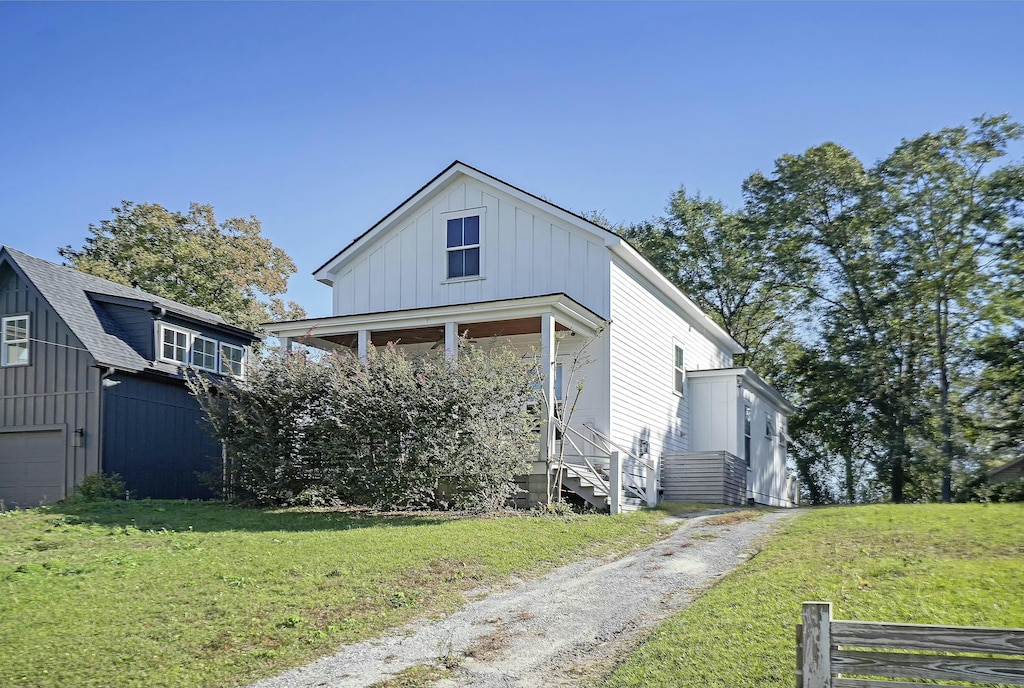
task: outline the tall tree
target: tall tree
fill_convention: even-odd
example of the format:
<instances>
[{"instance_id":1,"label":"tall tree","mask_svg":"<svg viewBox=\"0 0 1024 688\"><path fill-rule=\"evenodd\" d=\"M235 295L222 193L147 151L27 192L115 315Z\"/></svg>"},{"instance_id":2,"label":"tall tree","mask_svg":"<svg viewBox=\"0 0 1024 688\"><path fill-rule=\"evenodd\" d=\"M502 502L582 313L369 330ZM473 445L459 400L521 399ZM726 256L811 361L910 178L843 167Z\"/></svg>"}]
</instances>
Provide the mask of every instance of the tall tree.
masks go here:
<instances>
[{"instance_id":1,"label":"tall tree","mask_svg":"<svg viewBox=\"0 0 1024 688\"><path fill-rule=\"evenodd\" d=\"M797 286L801 279L795 270L801 266L794 251L795 245L759 216L728 210L721 201L688 193L682 186L670 196L666 216L652 221L621 227L618 231L724 328L746 351L741 361L771 376L781 365L780 349L783 341L789 338L802 293Z\"/></svg>"},{"instance_id":2,"label":"tall tree","mask_svg":"<svg viewBox=\"0 0 1024 688\"><path fill-rule=\"evenodd\" d=\"M910 447L908 429L912 426L918 366L912 312L903 301L890 238L884 230L885 214L871 174L849 150L828 142L799 154L779 157L772 175L753 174L744 184L749 207L757 208L765 222L787 233L798 247L805 277L802 286L813 300L817 327L801 336L819 349L815 365L796 387L805 404L807 430L822 433L821 443L841 453L848 477L855 458L843 435L850 427L812 410L821 394L833 398L836 389L846 389L865 409L859 433L869 433L872 439L858 444L869 449L879 479L889 487L893 501L902 501ZM851 496L850 480L846 479L846 496Z\"/></svg>"},{"instance_id":3,"label":"tall tree","mask_svg":"<svg viewBox=\"0 0 1024 688\"><path fill-rule=\"evenodd\" d=\"M931 310L930 353L933 357L942 462L941 500L951 502L953 468L960 452L954 444L954 393L951 387L952 369L966 357L971 328L977 325L996 285L994 272L987 267L993 263L995 247L1010 225L1012 198L1019 191L1005 184L1006 174L994 175L988 171L992 163L1006 155L1008 144L1024 135L1021 126L1004 116L974 118L972 127L952 127L904 141L879 165L878 173L885 206L889 212L904 273L913 283L908 285Z\"/></svg>"},{"instance_id":4,"label":"tall tree","mask_svg":"<svg viewBox=\"0 0 1024 688\"><path fill-rule=\"evenodd\" d=\"M290 257L261 234L261 223L255 216L230 218L218 224L212 206L192 203L187 213L167 210L160 204L123 202L112 210L113 217L89 226L90 235L79 250L67 245L59 249L60 255L74 268L218 314L234 324L249 328L271 320L305 317L305 311L294 302L285 302L277 296L286 291L288 278L297 269Z\"/></svg>"}]
</instances>

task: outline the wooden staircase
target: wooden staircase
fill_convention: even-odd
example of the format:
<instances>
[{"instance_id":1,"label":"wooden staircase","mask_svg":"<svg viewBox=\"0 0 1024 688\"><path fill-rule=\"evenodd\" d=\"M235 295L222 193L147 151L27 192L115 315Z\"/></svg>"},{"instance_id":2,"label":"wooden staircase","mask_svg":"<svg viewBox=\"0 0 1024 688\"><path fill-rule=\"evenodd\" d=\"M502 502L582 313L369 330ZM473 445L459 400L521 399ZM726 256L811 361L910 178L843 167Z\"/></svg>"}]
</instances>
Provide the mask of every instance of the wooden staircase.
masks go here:
<instances>
[{"instance_id":1,"label":"wooden staircase","mask_svg":"<svg viewBox=\"0 0 1024 688\"><path fill-rule=\"evenodd\" d=\"M607 510L609 506L609 482L606 476L600 471L593 471L589 465L570 463L564 463L563 468L562 485L585 501L599 510ZM623 509L628 510L637 510L645 504L644 500L627 488L623 500Z\"/></svg>"}]
</instances>

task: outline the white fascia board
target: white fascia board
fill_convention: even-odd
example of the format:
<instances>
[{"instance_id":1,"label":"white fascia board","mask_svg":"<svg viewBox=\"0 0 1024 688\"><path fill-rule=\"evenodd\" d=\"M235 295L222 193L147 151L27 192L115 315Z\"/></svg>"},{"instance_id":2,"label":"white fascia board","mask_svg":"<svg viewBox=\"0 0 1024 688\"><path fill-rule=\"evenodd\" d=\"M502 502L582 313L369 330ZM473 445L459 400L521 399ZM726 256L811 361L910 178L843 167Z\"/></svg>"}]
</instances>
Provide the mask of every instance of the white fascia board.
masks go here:
<instances>
[{"instance_id":1,"label":"white fascia board","mask_svg":"<svg viewBox=\"0 0 1024 688\"><path fill-rule=\"evenodd\" d=\"M619 240L608 247L645 278L687 314L704 327L705 331L734 355L744 353L745 349L719 325L705 313L674 284L626 242Z\"/></svg>"},{"instance_id":2,"label":"white fascia board","mask_svg":"<svg viewBox=\"0 0 1024 688\"><path fill-rule=\"evenodd\" d=\"M557 321L577 332L591 334L599 331L607 324L603 319L563 294L435 307L409 310L339 316L264 324L260 326L274 336L294 338L319 337L354 333L360 330L379 331L436 326L452 321L464 323L519 319L553 313Z\"/></svg>"},{"instance_id":3,"label":"white fascia board","mask_svg":"<svg viewBox=\"0 0 1024 688\"><path fill-rule=\"evenodd\" d=\"M314 273L315 280L333 286L333 278L337 271L356 257L379 236L428 199L431 195L458 175L467 177L482 184L496 189L523 203L537 207L562 222L593 236L601 238L606 246L611 246L622 242L615 234L568 212L543 199L530 194L460 162L456 162L436 178L374 225L326 264Z\"/></svg>"}]
</instances>

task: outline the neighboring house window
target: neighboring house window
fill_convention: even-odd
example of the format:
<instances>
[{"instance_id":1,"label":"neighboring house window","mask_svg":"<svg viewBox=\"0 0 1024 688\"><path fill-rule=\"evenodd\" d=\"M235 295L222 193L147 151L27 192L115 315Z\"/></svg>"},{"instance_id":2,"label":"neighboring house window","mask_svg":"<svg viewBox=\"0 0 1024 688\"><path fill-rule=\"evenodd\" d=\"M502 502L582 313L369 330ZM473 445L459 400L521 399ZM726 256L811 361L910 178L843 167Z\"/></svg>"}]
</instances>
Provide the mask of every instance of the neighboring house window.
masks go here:
<instances>
[{"instance_id":1,"label":"neighboring house window","mask_svg":"<svg viewBox=\"0 0 1024 688\"><path fill-rule=\"evenodd\" d=\"M30 320L28 315L3 318L0 324L0 363L5 366L29 365L30 346L29 325Z\"/></svg>"},{"instance_id":2,"label":"neighboring house window","mask_svg":"<svg viewBox=\"0 0 1024 688\"><path fill-rule=\"evenodd\" d=\"M447 273L448 279L476 276L480 275L480 215L473 215L464 217L447 219Z\"/></svg>"},{"instance_id":3,"label":"neighboring house window","mask_svg":"<svg viewBox=\"0 0 1024 688\"><path fill-rule=\"evenodd\" d=\"M192 350L192 365L199 368L213 372L217 372L217 341L205 337L195 336Z\"/></svg>"},{"instance_id":4,"label":"neighboring house window","mask_svg":"<svg viewBox=\"0 0 1024 688\"><path fill-rule=\"evenodd\" d=\"M245 348L223 343L222 342L221 347L220 373L229 374L238 377L244 376L245 360Z\"/></svg>"},{"instance_id":5,"label":"neighboring house window","mask_svg":"<svg viewBox=\"0 0 1024 688\"><path fill-rule=\"evenodd\" d=\"M747 466L751 466L751 437L752 415L752 410L750 406L744 405L744 456Z\"/></svg>"},{"instance_id":6,"label":"neighboring house window","mask_svg":"<svg viewBox=\"0 0 1024 688\"><path fill-rule=\"evenodd\" d=\"M190 335L187 331L175 329L163 324L161 327L161 343L160 358L183 365L187 365L189 361L189 343Z\"/></svg>"},{"instance_id":7,"label":"neighboring house window","mask_svg":"<svg viewBox=\"0 0 1024 688\"><path fill-rule=\"evenodd\" d=\"M683 347L676 345L674 349L674 391L678 394L683 395L685 382L685 359Z\"/></svg>"}]
</instances>

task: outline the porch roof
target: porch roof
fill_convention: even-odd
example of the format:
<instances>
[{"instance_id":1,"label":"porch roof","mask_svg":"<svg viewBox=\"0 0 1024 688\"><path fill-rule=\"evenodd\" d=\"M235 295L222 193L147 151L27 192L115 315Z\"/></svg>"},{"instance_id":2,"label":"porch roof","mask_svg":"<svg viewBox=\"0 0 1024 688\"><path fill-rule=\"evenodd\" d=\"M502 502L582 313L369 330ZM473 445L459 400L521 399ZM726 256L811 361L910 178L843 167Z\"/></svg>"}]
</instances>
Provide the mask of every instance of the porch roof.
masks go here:
<instances>
[{"instance_id":1,"label":"porch roof","mask_svg":"<svg viewBox=\"0 0 1024 688\"><path fill-rule=\"evenodd\" d=\"M372 332L405 333L400 338L403 342L428 341L435 331L441 334L446 323L455 322L460 330L469 329L472 337L503 336L540 332L539 316L551 314L562 328L583 334L595 334L607 325L607 321L562 292L541 296L362 314L357 314L268 323L261 325L270 335L298 340L320 340L329 344L352 346L345 338L364 330ZM501 323L501 327L482 327L486 323Z\"/></svg>"}]
</instances>

